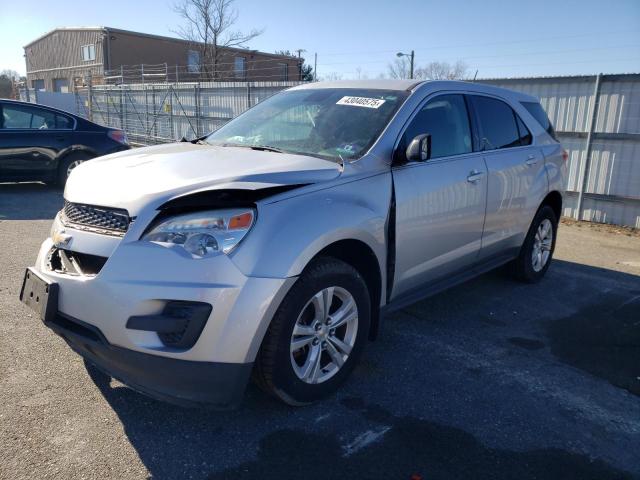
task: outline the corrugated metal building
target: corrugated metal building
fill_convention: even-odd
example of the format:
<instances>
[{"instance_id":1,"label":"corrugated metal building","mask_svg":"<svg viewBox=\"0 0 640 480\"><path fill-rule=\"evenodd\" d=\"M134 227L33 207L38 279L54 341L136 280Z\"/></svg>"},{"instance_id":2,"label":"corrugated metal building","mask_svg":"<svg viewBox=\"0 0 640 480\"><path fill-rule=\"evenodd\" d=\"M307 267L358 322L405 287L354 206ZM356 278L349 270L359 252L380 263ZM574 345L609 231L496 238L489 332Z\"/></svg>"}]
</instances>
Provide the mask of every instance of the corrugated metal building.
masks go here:
<instances>
[{"instance_id":1,"label":"corrugated metal building","mask_svg":"<svg viewBox=\"0 0 640 480\"><path fill-rule=\"evenodd\" d=\"M68 27L55 29L24 46L28 86L35 89L57 92L71 92L75 86L87 84L87 78L91 77L94 84L104 83L109 78L120 78L117 83L164 82L210 80L212 76L217 80L256 81L298 81L300 76L300 66L304 59L287 55L280 55L239 48L220 47L219 61L214 73L211 66L203 65L200 56L201 44L181 39L129 31L107 27Z\"/></svg>"},{"instance_id":2,"label":"corrugated metal building","mask_svg":"<svg viewBox=\"0 0 640 480\"><path fill-rule=\"evenodd\" d=\"M564 215L584 220L640 227L640 74L610 75L478 80L482 82L519 91L538 97L552 122L564 147L569 153L569 163L568 193L564 209Z\"/></svg>"}]
</instances>

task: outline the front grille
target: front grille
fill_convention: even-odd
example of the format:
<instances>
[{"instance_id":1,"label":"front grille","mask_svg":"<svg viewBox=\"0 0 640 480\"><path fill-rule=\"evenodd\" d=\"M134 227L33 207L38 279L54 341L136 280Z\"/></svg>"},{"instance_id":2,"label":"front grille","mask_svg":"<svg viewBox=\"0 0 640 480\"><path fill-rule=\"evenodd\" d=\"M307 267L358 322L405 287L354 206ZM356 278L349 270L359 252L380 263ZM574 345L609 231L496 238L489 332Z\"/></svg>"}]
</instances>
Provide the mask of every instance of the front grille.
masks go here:
<instances>
[{"instance_id":1,"label":"front grille","mask_svg":"<svg viewBox=\"0 0 640 480\"><path fill-rule=\"evenodd\" d=\"M102 233L116 235L123 235L128 229L131 220L126 210L73 203L65 201L62 219L64 224L71 224L77 228Z\"/></svg>"}]
</instances>

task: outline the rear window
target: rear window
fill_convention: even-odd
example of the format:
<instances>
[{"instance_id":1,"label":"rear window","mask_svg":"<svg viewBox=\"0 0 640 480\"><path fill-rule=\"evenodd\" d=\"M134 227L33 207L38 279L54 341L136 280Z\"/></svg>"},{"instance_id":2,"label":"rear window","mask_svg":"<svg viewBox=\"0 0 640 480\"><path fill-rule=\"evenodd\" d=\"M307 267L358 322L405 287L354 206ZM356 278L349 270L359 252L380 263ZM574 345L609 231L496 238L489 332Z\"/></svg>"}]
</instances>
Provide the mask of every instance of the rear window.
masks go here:
<instances>
[{"instance_id":1,"label":"rear window","mask_svg":"<svg viewBox=\"0 0 640 480\"><path fill-rule=\"evenodd\" d=\"M536 102L520 102L527 110L536 120L551 137L558 141L555 131L546 113L540 104Z\"/></svg>"},{"instance_id":2,"label":"rear window","mask_svg":"<svg viewBox=\"0 0 640 480\"><path fill-rule=\"evenodd\" d=\"M481 145L481 150L493 150L513 147L521 145L520 136L513 111L510 106L499 100L487 97L479 96L471 96L477 116L480 123L482 132Z\"/></svg>"}]
</instances>

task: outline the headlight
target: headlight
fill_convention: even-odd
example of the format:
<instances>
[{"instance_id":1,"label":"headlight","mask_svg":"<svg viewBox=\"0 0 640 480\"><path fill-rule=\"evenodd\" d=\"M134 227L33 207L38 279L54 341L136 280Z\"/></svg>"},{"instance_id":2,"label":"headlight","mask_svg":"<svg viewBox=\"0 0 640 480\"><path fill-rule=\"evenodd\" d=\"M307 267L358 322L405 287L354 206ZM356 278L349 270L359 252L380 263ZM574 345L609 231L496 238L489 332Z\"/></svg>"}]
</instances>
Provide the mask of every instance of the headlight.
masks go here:
<instances>
[{"instance_id":1,"label":"headlight","mask_svg":"<svg viewBox=\"0 0 640 480\"><path fill-rule=\"evenodd\" d=\"M255 213L254 209L226 209L222 210L211 210L179 215L163 220L144 234L141 240L162 244L170 244L179 245L192 255L199 258L211 256L220 253L229 253L246 235L254 223Z\"/></svg>"}]
</instances>

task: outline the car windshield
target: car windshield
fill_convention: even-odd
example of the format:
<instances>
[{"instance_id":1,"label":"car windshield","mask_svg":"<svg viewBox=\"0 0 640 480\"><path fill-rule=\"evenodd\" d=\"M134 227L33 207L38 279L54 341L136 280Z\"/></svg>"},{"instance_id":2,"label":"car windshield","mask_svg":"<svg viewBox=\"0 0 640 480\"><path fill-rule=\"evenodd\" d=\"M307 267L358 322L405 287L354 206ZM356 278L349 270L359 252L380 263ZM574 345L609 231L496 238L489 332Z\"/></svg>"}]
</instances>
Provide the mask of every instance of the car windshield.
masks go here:
<instances>
[{"instance_id":1,"label":"car windshield","mask_svg":"<svg viewBox=\"0 0 640 480\"><path fill-rule=\"evenodd\" d=\"M336 161L354 160L362 156L375 141L408 94L407 92L389 90L321 88L285 91L265 100L211 134L204 140L207 144L258 148L319 157Z\"/></svg>"}]
</instances>

